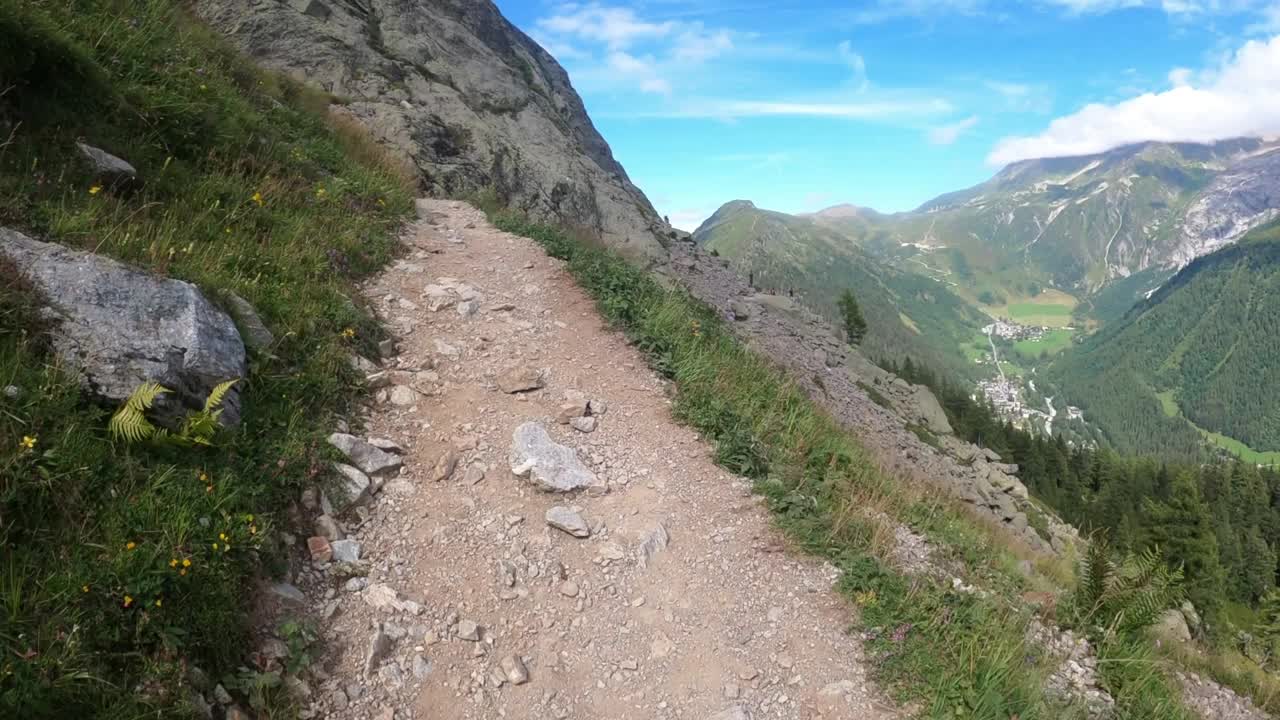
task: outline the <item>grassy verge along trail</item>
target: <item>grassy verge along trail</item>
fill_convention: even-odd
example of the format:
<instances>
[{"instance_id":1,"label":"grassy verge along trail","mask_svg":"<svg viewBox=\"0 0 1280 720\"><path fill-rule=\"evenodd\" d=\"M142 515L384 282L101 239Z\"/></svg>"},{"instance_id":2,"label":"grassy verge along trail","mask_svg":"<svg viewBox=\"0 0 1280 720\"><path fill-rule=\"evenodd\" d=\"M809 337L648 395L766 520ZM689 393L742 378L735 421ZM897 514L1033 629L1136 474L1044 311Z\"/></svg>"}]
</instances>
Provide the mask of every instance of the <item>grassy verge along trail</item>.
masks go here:
<instances>
[{"instance_id":1,"label":"grassy verge along trail","mask_svg":"<svg viewBox=\"0 0 1280 720\"><path fill-rule=\"evenodd\" d=\"M167 0L52 2L0 0L0 197L0 224L43 239L99 252L198 285L215 303L225 289L251 301L275 335L275 345L252 359L244 387L243 426L218 438L213 448L171 449L112 442L106 427L111 410L84 402L74 375L57 365L45 341L37 299L13 267L0 267L0 386L18 390L0 398L0 718L181 717L188 711L181 678L193 664L270 708L274 678L243 668L254 576L271 567L287 500L326 463L321 433L358 392L348 357L373 349L380 333L367 314L350 301L353 281L385 264L394 248L397 228L411 209L412 185L357 131L328 119L330 98L252 67ZM77 139L132 162L144 184L137 192L117 194L95 185L75 157Z\"/></svg>"}]
</instances>

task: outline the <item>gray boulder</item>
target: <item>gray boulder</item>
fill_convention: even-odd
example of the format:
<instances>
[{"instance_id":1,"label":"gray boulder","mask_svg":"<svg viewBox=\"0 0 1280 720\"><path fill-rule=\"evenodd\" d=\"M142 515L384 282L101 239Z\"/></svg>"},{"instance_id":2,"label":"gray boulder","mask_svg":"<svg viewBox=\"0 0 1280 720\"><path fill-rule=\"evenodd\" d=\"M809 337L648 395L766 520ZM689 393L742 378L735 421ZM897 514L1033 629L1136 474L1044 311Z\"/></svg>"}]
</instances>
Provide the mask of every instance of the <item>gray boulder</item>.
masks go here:
<instances>
[{"instance_id":1,"label":"gray boulder","mask_svg":"<svg viewBox=\"0 0 1280 720\"><path fill-rule=\"evenodd\" d=\"M945 412L937 399L927 387L921 386L916 386L913 391L912 400L913 409L921 420L930 431L939 435L950 435L953 431Z\"/></svg>"},{"instance_id":2,"label":"gray boulder","mask_svg":"<svg viewBox=\"0 0 1280 720\"><path fill-rule=\"evenodd\" d=\"M233 322L190 283L149 274L106 257L35 240L12 230L0 228L0 254L8 256L49 302L44 311L55 323L51 331L52 346L62 362L79 371L85 390L109 404L120 404L145 382L157 382L172 391L159 397L152 416L156 422L173 427L187 411L201 409L213 388L221 382L246 376L245 347ZM235 425L240 418L240 393L242 382L226 393L221 420L224 425Z\"/></svg>"},{"instance_id":3,"label":"gray boulder","mask_svg":"<svg viewBox=\"0 0 1280 720\"><path fill-rule=\"evenodd\" d=\"M84 162L89 168L97 181L109 187L117 189L130 186L137 181L137 171L133 166L123 159L92 146L82 143L77 143L77 148Z\"/></svg>"},{"instance_id":4,"label":"gray boulder","mask_svg":"<svg viewBox=\"0 0 1280 720\"><path fill-rule=\"evenodd\" d=\"M1178 609L1170 609L1161 615L1160 619L1152 629L1152 633L1163 642L1175 644L1185 643L1191 641L1191 633L1183 613Z\"/></svg>"},{"instance_id":5,"label":"gray boulder","mask_svg":"<svg viewBox=\"0 0 1280 720\"><path fill-rule=\"evenodd\" d=\"M534 422L526 422L513 433L513 442L509 459L513 474L528 478L542 490L553 492L569 492L582 489L603 488L605 484L580 461L576 453L572 448L555 443L542 426Z\"/></svg>"}]
</instances>

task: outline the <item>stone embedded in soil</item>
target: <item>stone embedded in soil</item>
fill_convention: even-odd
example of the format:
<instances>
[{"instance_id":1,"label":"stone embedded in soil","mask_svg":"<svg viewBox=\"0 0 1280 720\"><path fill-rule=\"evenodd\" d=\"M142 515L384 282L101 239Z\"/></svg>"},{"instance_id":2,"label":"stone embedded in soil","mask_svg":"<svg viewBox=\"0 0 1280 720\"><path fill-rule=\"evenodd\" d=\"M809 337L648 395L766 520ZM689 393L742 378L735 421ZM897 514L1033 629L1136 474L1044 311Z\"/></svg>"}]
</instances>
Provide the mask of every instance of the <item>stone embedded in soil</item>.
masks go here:
<instances>
[{"instance_id":1,"label":"stone embedded in soil","mask_svg":"<svg viewBox=\"0 0 1280 720\"><path fill-rule=\"evenodd\" d=\"M358 541L347 539L331 542L332 558L339 562L355 563L360 560L361 547Z\"/></svg>"},{"instance_id":2,"label":"stone embedded in soil","mask_svg":"<svg viewBox=\"0 0 1280 720\"><path fill-rule=\"evenodd\" d=\"M359 438L349 434L341 433L334 433L328 437L328 442L344 454L353 465L366 474L371 475L396 469L400 467L403 461L399 456L386 452Z\"/></svg>"},{"instance_id":3,"label":"stone embedded in soil","mask_svg":"<svg viewBox=\"0 0 1280 720\"><path fill-rule=\"evenodd\" d=\"M449 449L444 452L438 459L432 471L432 481L439 482L448 479L454 472L459 460L459 456L457 450Z\"/></svg>"},{"instance_id":4,"label":"stone embedded in soil","mask_svg":"<svg viewBox=\"0 0 1280 720\"><path fill-rule=\"evenodd\" d=\"M642 568L646 568L656 555L666 548L670 541L670 537L663 523L655 523L643 533L637 552L637 559Z\"/></svg>"},{"instance_id":5,"label":"stone embedded in soil","mask_svg":"<svg viewBox=\"0 0 1280 720\"><path fill-rule=\"evenodd\" d=\"M514 394L533 391L545 387L545 380L542 371L535 368L514 368L505 372L497 378L497 383L502 392L509 394Z\"/></svg>"},{"instance_id":6,"label":"stone embedded in soil","mask_svg":"<svg viewBox=\"0 0 1280 720\"><path fill-rule=\"evenodd\" d=\"M555 506L546 511L545 518L546 523L550 526L578 538L588 538L591 534L590 527L581 514L568 507L560 506Z\"/></svg>"},{"instance_id":7,"label":"stone embedded in soil","mask_svg":"<svg viewBox=\"0 0 1280 720\"><path fill-rule=\"evenodd\" d=\"M372 492L370 478L357 468L341 463L333 463L333 467L339 474L338 490L340 494L339 503L342 510L351 506L360 504L368 500Z\"/></svg>"},{"instance_id":8,"label":"stone embedded in soil","mask_svg":"<svg viewBox=\"0 0 1280 720\"><path fill-rule=\"evenodd\" d=\"M583 433L593 433L597 426L597 419L592 416L586 416L584 417L577 417L572 419L569 424L576 430Z\"/></svg>"},{"instance_id":9,"label":"stone embedded in soil","mask_svg":"<svg viewBox=\"0 0 1280 720\"><path fill-rule=\"evenodd\" d=\"M364 673L367 678L374 675L382 661L391 651L393 642L390 636L385 632L383 624L379 623L371 637L364 665Z\"/></svg>"},{"instance_id":10,"label":"stone embedded in soil","mask_svg":"<svg viewBox=\"0 0 1280 720\"><path fill-rule=\"evenodd\" d=\"M561 424L568 424L573 420L584 416L588 414L588 402L584 401L567 402L561 406L557 416L557 421Z\"/></svg>"},{"instance_id":11,"label":"stone embedded in soil","mask_svg":"<svg viewBox=\"0 0 1280 720\"><path fill-rule=\"evenodd\" d=\"M527 669L522 660L517 655L508 655L501 660L500 664L507 681L514 685L521 685L529 682L529 674Z\"/></svg>"},{"instance_id":12,"label":"stone embedded in soil","mask_svg":"<svg viewBox=\"0 0 1280 720\"><path fill-rule=\"evenodd\" d=\"M332 542L344 539L345 535L337 521L332 517L328 515L321 515L316 518L313 527L316 534Z\"/></svg>"},{"instance_id":13,"label":"stone embedded in soil","mask_svg":"<svg viewBox=\"0 0 1280 720\"><path fill-rule=\"evenodd\" d=\"M480 640L480 626L473 621L464 619L458 622L456 628L457 636L461 639L467 641L476 642Z\"/></svg>"},{"instance_id":14,"label":"stone embedded in soil","mask_svg":"<svg viewBox=\"0 0 1280 720\"><path fill-rule=\"evenodd\" d=\"M406 406L413 405L418 399L418 393L409 387L402 385L397 385L391 389L389 396L389 400L393 405L402 406Z\"/></svg>"},{"instance_id":15,"label":"stone embedded in soil","mask_svg":"<svg viewBox=\"0 0 1280 720\"><path fill-rule=\"evenodd\" d=\"M582 463L573 449L554 442L543 427L535 422L529 422L520 426L513 434L513 442L510 455L510 464L513 474L528 478L542 490L553 492L569 492L577 490L604 487L604 483Z\"/></svg>"}]
</instances>

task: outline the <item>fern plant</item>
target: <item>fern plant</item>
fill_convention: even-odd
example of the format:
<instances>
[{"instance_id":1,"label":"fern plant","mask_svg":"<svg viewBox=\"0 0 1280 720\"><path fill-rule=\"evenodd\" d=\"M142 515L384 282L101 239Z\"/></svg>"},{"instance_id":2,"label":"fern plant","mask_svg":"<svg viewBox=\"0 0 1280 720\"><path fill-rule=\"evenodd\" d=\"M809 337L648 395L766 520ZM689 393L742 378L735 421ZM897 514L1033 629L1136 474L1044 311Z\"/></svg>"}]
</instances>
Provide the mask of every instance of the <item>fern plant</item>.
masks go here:
<instances>
[{"instance_id":1,"label":"fern plant","mask_svg":"<svg viewBox=\"0 0 1280 720\"><path fill-rule=\"evenodd\" d=\"M1064 609L1067 618L1090 633L1106 637L1134 634L1154 624L1163 612L1183 598L1183 572L1181 568L1168 568L1158 548L1152 547L1136 554L1127 554L1119 563L1114 559L1105 535L1100 534L1092 538L1081 564L1077 588Z\"/></svg>"},{"instance_id":2,"label":"fern plant","mask_svg":"<svg viewBox=\"0 0 1280 720\"><path fill-rule=\"evenodd\" d=\"M214 387L200 411L188 414L174 433L151 422L146 414L153 406L158 397L173 391L157 383L150 382L140 385L113 415L107 426L114 439L130 443L150 441L160 444L169 444L182 446L211 445L219 427L219 420L223 410L222 405L230 389L238 382L238 378L223 382Z\"/></svg>"}]
</instances>

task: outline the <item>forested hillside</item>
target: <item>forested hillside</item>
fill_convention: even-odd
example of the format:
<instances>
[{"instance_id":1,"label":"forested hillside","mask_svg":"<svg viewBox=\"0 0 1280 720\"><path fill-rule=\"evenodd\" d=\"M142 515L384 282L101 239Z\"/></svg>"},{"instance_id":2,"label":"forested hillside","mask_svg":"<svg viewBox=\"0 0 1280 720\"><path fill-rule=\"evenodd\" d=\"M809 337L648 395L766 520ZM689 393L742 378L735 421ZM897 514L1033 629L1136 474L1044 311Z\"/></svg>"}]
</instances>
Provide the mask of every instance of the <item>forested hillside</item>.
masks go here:
<instances>
[{"instance_id":1,"label":"forested hillside","mask_svg":"<svg viewBox=\"0 0 1280 720\"><path fill-rule=\"evenodd\" d=\"M831 319L837 318L837 300L845 290L853 290L866 318L869 330L861 345L868 355L883 357L914 356L959 377L970 377L974 368L959 347L973 339L989 319L937 281L886 265L840 232L813 220L760 209L747 201L727 203L695 232L695 240L723 258L762 291L801 297L811 307Z\"/></svg>"},{"instance_id":2,"label":"forested hillside","mask_svg":"<svg viewBox=\"0 0 1280 720\"><path fill-rule=\"evenodd\" d=\"M1127 452L1155 452L1183 458L1198 458L1207 432L1240 441L1259 454L1280 449L1280 366L1274 361L1280 351L1280 226L1272 224L1251 233L1241 243L1195 261L1153 295L1052 365L1047 375L1073 403L1082 407L1101 427L1117 449Z\"/></svg>"},{"instance_id":3,"label":"forested hillside","mask_svg":"<svg viewBox=\"0 0 1280 720\"><path fill-rule=\"evenodd\" d=\"M935 373L908 360L901 366L888 362L888 369L911 381L934 388L957 435L991 449L1019 467L1019 476L1035 497L1084 532L1105 531L1116 549L1135 552L1158 545L1170 566L1184 568L1189 599L1212 621L1217 621L1218 611L1230 602L1255 607L1276 587L1277 563L1275 548L1280 546L1280 473L1240 462L1216 462L1203 465L1166 462L1148 457L1125 456L1112 451L1069 446L1061 436L1052 438L1020 430L1001 420L990 407L974 401L964 389L941 381Z\"/></svg>"}]
</instances>

